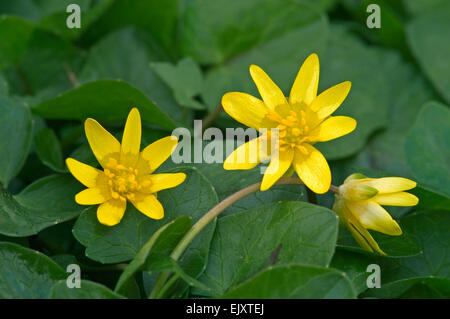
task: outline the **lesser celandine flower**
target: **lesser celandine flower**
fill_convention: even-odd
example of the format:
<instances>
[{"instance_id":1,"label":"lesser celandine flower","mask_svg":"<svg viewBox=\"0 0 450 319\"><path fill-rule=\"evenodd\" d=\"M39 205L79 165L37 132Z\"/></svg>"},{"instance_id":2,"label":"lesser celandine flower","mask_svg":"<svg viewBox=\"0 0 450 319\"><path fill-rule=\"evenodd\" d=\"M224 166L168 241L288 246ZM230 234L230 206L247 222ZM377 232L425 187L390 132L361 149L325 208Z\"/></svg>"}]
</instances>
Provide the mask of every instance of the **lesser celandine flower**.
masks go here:
<instances>
[{"instance_id":1,"label":"lesser celandine flower","mask_svg":"<svg viewBox=\"0 0 450 319\"><path fill-rule=\"evenodd\" d=\"M271 160L262 181L261 190L267 190L280 178L293 167L302 181L313 191L317 193L325 193L329 189L331 182L331 173L327 162L323 155L312 145L315 143L328 141L352 132L356 126L356 121L352 118L344 116L330 116L343 102L350 90L351 83L347 81L334 86L317 95L319 75L319 62L317 54L311 54L304 62L295 80L288 99L283 93L260 67L254 65L250 65L250 73L260 93L262 100L245 93L237 92L231 92L224 95L222 99L222 104L226 112L236 120L246 125L261 131L261 136L242 145L229 155L224 164L224 169L230 170L237 169L250 169L254 167L260 162L270 158ZM259 146L270 144L271 130L263 132L263 128L277 128L279 133L275 143L269 148ZM257 149L258 153L256 160L249 160L248 152ZM270 148L277 150L278 156L271 156Z\"/></svg>"},{"instance_id":2,"label":"lesser celandine flower","mask_svg":"<svg viewBox=\"0 0 450 319\"><path fill-rule=\"evenodd\" d=\"M404 191L414 188L417 182L404 178L397 177L369 178L361 174L351 174L339 188L333 208L338 214L342 223L350 230L353 236L361 247L369 251L375 251L381 254L385 255L367 229L374 230L388 235L397 236L401 235L402 231L399 225L381 205L394 206L414 206L419 202L417 197Z\"/></svg>"},{"instance_id":3,"label":"lesser celandine flower","mask_svg":"<svg viewBox=\"0 0 450 319\"><path fill-rule=\"evenodd\" d=\"M137 209L147 216L154 219L161 219L164 215L163 207L156 197L156 193L161 190L174 187L182 183L186 177L184 173L152 174L172 153L177 144L177 138L172 136L163 138L151 144L140 152L141 136L141 123L140 114L137 108L133 108L128 115L121 143L96 121L90 118L85 121L85 132L92 151L104 170L100 170L70 158L65 161L72 175L88 188L75 195L75 201L82 205L91 205L100 204L97 210L97 216L100 223L110 226L118 224L122 218L126 209L127 201L131 202Z\"/></svg>"}]
</instances>

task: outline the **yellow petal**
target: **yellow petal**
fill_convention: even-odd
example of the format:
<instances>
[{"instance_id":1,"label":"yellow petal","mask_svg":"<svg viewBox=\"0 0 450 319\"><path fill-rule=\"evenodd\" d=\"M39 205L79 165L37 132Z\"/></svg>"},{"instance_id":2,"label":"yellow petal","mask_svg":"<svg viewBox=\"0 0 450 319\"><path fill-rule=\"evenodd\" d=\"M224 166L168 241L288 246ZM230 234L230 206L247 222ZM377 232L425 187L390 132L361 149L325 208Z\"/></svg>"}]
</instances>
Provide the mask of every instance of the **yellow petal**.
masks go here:
<instances>
[{"instance_id":1,"label":"yellow petal","mask_svg":"<svg viewBox=\"0 0 450 319\"><path fill-rule=\"evenodd\" d=\"M145 194L139 193L141 194L136 194L136 198L132 202L135 207L141 212L147 216L153 219L162 219L164 216L164 210L161 204L154 195Z\"/></svg>"},{"instance_id":2,"label":"yellow petal","mask_svg":"<svg viewBox=\"0 0 450 319\"><path fill-rule=\"evenodd\" d=\"M267 111L266 106L263 101L248 94L237 92L231 92L225 94L222 98L222 105L225 111L232 117L237 121L243 124L256 129L262 128L262 121L266 115Z\"/></svg>"},{"instance_id":3,"label":"yellow petal","mask_svg":"<svg viewBox=\"0 0 450 319\"><path fill-rule=\"evenodd\" d=\"M137 108L133 108L130 112L127 118L122 139L121 147L120 162L127 167L134 167L136 164L139 156L141 140L141 121L140 114Z\"/></svg>"},{"instance_id":4,"label":"yellow petal","mask_svg":"<svg viewBox=\"0 0 450 319\"><path fill-rule=\"evenodd\" d=\"M251 169L258 165L262 161L266 160L270 153L270 139L267 138L268 134L264 134L259 137L241 145L229 155L224 162L223 168L226 170L244 170Z\"/></svg>"},{"instance_id":5,"label":"yellow petal","mask_svg":"<svg viewBox=\"0 0 450 319\"><path fill-rule=\"evenodd\" d=\"M331 172L325 157L316 149L312 146L308 144L302 144L306 149L306 154L296 148L293 164L297 174L307 187L316 193L321 194L327 192L331 184Z\"/></svg>"},{"instance_id":6,"label":"yellow petal","mask_svg":"<svg viewBox=\"0 0 450 319\"><path fill-rule=\"evenodd\" d=\"M382 255L386 255L386 253L382 250L369 232L363 227L356 222L349 222L348 225L351 232L353 236L357 242L362 248L371 252L375 251Z\"/></svg>"},{"instance_id":7,"label":"yellow petal","mask_svg":"<svg viewBox=\"0 0 450 319\"><path fill-rule=\"evenodd\" d=\"M109 226L114 226L120 222L125 212L126 208L126 202L119 199L110 199L109 201L105 202L100 205L97 210L97 217L100 223Z\"/></svg>"},{"instance_id":8,"label":"yellow petal","mask_svg":"<svg viewBox=\"0 0 450 319\"><path fill-rule=\"evenodd\" d=\"M323 121L320 125L309 133L310 140L314 142L323 142L335 139L344 135L348 134L353 131L356 127L356 121L352 118L344 116L332 116Z\"/></svg>"},{"instance_id":9,"label":"yellow petal","mask_svg":"<svg viewBox=\"0 0 450 319\"><path fill-rule=\"evenodd\" d=\"M316 98L318 86L320 66L319 68L319 60L317 54L313 53L305 60L300 69L297 75L293 85L290 93L289 100L290 104L301 103L308 105Z\"/></svg>"},{"instance_id":10,"label":"yellow petal","mask_svg":"<svg viewBox=\"0 0 450 319\"><path fill-rule=\"evenodd\" d=\"M85 130L87 139L92 150L95 156L104 169L110 157L114 157L117 158L120 153L120 144L114 136L113 136L106 130L94 119L88 118L85 122Z\"/></svg>"},{"instance_id":11,"label":"yellow petal","mask_svg":"<svg viewBox=\"0 0 450 319\"><path fill-rule=\"evenodd\" d=\"M261 185L260 190L263 191L267 190L287 172L291 165L294 157L294 151L292 148L288 148L287 150L279 152L278 156L272 156L270 163L265 172Z\"/></svg>"},{"instance_id":12,"label":"yellow petal","mask_svg":"<svg viewBox=\"0 0 450 319\"><path fill-rule=\"evenodd\" d=\"M75 199L76 202L81 205L92 205L99 204L103 203L107 201L111 198L110 194L104 192L102 189L98 188L88 188L76 194Z\"/></svg>"},{"instance_id":13,"label":"yellow petal","mask_svg":"<svg viewBox=\"0 0 450 319\"><path fill-rule=\"evenodd\" d=\"M363 181L362 183L369 186L376 188L380 194L386 193L390 193L399 192L411 189L415 187L417 183L411 180L405 178L397 177L383 177L385 178L368 179L367 181Z\"/></svg>"},{"instance_id":14,"label":"yellow petal","mask_svg":"<svg viewBox=\"0 0 450 319\"><path fill-rule=\"evenodd\" d=\"M84 185L87 187L97 187L97 180L100 176L105 174L102 171L83 163L71 158L66 158L66 164L69 170L74 177Z\"/></svg>"},{"instance_id":15,"label":"yellow petal","mask_svg":"<svg viewBox=\"0 0 450 319\"><path fill-rule=\"evenodd\" d=\"M364 227L370 229L384 233L388 235L397 236L402 234L402 230L398 224L390 215L385 209L375 202L371 200L366 201L356 202L346 202L349 209L358 219Z\"/></svg>"},{"instance_id":16,"label":"yellow petal","mask_svg":"<svg viewBox=\"0 0 450 319\"><path fill-rule=\"evenodd\" d=\"M148 193L155 193L162 190L175 187L183 183L187 175L183 173L162 173L160 174L155 174L149 175L141 179L140 183L147 181L151 182L149 186L142 189L141 192Z\"/></svg>"},{"instance_id":17,"label":"yellow petal","mask_svg":"<svg viewBox=\"0 0 450 319\"><path fill-rule=\"evenodd\" d=\"M278 105L287 104L286 98L281 90L260 67L255 65L250 65L250 73L252 78L255 83L262 98L264 102L269 108L274 109Z\"/></svg>"},{"instance_id":18,"label":"yellow petal","mask_svg":"<svg viewBox=\"0 0 450 319\"><path fill-rule=\"evenodd\" d=\"M374 197L371 199L381 205L394 206L414 206L418 204L419 200L415 195L405 192L396 192L398 193L393 193L379 194Z\"/></svg>"},{"instance_id":19,"label":"yellow petal","mask_svg":"<svg viewBox=\"0 0 450 319\"><path fill-rule=\"evenodd\" d=\"M156 141L146 147L140 154L137 166L138 172L140 176L149 174L156 170L162 163L168 159L176 147L179 140L174 136L167 136Z\"/></svg>"},{"instance_id":20,"label":"yellow petal","mask_svg":"<svg viewBox=\"0 0 450 319\"><path fill-rule=\"evenodd\" d=\"M347 81L336 85L326 90L320 94L317 98L312 101L310 108L315 112L317 112L318 119L323 119L327 117L333 113L342 103L345 99L349 92L351 87L351 82Z\"/></svg>"}]
</instances>

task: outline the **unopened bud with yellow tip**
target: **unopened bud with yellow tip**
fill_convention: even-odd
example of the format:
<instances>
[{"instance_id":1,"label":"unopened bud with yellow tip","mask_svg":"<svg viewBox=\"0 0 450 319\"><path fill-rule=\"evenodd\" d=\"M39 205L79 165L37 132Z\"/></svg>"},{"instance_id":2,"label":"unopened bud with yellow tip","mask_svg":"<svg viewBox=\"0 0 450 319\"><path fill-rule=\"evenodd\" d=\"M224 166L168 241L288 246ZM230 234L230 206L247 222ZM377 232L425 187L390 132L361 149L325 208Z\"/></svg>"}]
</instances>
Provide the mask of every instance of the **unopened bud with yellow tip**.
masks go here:
<instances>
[{"instance_id":1,"label":"unopened bud with yellow tip","mask_svg":"<svg viewBox=\"0 0 450 319\"><path fill-rule=\"evenodd\" d=\"M369 251L375 251L385 256L385 254L378 245L369 232L368 229L377 231L388 235L397 236L401 235L402 231L399 225L381 205L396 206L413 206L418 204L418 197L404 191L414 188L417 182L404 178L397 177L369 178L361 174L351 174L339 188L333 208L334 211L339 215L341 223L348 227L355 239L361 247Z\"/></svg>"}]
</instances>

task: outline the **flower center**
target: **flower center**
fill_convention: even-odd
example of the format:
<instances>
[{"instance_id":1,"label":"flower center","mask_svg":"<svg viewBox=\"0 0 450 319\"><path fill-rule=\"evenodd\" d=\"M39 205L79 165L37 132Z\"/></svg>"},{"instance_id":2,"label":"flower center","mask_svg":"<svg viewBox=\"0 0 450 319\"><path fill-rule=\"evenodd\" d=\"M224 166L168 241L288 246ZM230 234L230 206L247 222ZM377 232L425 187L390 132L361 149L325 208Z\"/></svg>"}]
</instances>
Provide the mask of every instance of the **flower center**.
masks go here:
<instances>
[{"instance_id":1,"label":"flower center","mask_svg":"<svg viewBox=\"0 0 450 319\"><path fill-rule=\"evenodd\" d=\"M140 182L137 177L138 175L138 169L131 167L127 167L123 165L118 163L116 159L110 158L106 166L107 168L103 171L108 178L108 184L110 188L112 198L117 199L124 201L127 199L131 200L135 200L135 193L143 188L151 185L151 181L147 180Z\"/></svg>"},{"instance_id":2,"label":"flower center","mask_svg":"<svg viewBox=\"0 0 450 319\"><path fill-rule=\"evenodd\" d=\"M290 110L288 115L284 118L280 116L280 115L273 111L269 112L268 118L278 123L276 127L279 131L279 150L283 151L289 148L293 148L295 147L307 155L307 150L302 144L308 141L308 133L310 129L307 124L306 115L305 111L301 110L297 113L291 110Z\"/></svg>"}]
</instances>

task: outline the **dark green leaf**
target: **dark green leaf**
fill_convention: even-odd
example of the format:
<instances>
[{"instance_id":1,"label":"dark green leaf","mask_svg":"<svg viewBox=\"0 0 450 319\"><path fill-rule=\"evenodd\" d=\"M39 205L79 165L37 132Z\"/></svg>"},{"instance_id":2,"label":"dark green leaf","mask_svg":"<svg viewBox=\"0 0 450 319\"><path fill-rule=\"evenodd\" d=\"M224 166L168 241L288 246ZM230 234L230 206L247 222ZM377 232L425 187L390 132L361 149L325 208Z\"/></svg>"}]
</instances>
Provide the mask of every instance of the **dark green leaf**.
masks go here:
<instances>
[{"instance_id":1,"label":"dark green leaf","mask_svg":"<svg viewBox=\"0 0 450 319\"><path fill-rule=\"evenodd\" d=\"M56 281L64 279L67 274L59 266L46 256L38 252L12 243L0 242L0 298L48 298L52 287Z\"/></svg>"},{"instance_id":2,"label":"dark green leaf","mask_svg":"<svg viewBox=\"0 0 450 319\"><path fill-rule=\"evenodd\" d=\"M42 162L44 164L55 171L60 172L64 172L65 168L63 162L63 155L61 145L54 131L48 128L43 128L38 132L34 138L34 142L35 150L39 158Z\"/></svg>"},{"instance_id":3,"label":"dark green leaf","mask_svg":"<svg viewBox=\"0 0 450 319\"><path fill-rule=\"evenodd\" d=\"M447 299L450 298L450 279L446 278L426 277L420 277L416 278L406 279L384 284L379 289L370 289L362 296L366 297L385 298L387 299L400 298L422 299L439 298L443 298Z\"/></svg>"},{"instance_id":4,"label":"dark green leaf","mask_svg":"<svg viewBox=\"0 0 450 319\"><path fill-rule=\"evenodd\" d=\"M71 90L53 99L44 102L32 108L33 112L45 118L54 119L76 119L83 120L88 117L92 117L98 120L124 120L132 107L138 107L140 111L143 121L159 125L168 128L174 128L175 124L169 119L167 115L148 99L145 95L135 88L124 82L116 80L99 80L101 81L90 82L79 87Z\"/></svg>"},{"instance_id":5,"label":"dark green leaf","mask_svg":"<svg viewBox=\"0 0 450 319\"><path fill-rule=\"evenodd\" d=\"M55 299L120 299L124 298L124 297L112 291L107 287L92 281L85 280L81 280L81 288L68 288L65 280L63 281L59 281L54 284L51 290L50 298Z\"/></svg>"},{"instance_id":6,"label":"dark green leaf","mask_svg":"<svg viewBox=\"0 0 450 319\"><path fill-rule=\"evenodd\" d=\"M425 104L417 116L417 119L410 131L405 146L405 150L408 164L413 174L419 182L429 186L438 192L450 197L450 138L450 111L448 107L436 102L430 102Z\"/></svg>"},{"instance_id":7,"label":"dark green leaf","mask_svg":"<svg viewBox=\"0 0 450 319\"><path fill-rule=\"evenodd\" d=\"M0 182L7 186L13 177L19 172L26 160L31 145L33 124L30 112L28 108L24 103L8 98L4 96L0 96L0 148L1 152L0 161Z\"/></svg>"},{"instance_id":8,"label":"dark green leaf","mask_svg":"<svg viewBox=\"0 0 450 319\"><path fill-rule=\"evenodd\" d=\"M311 299L328 298L334 299L355 298L356 294L349 279L342 273L333 269L292 264L291 265L271 267L255 276L246 282L236 287L220 298L269 299L285 299L292 298L296 299L301 298Z\"/></svg>"}]
</instances>

